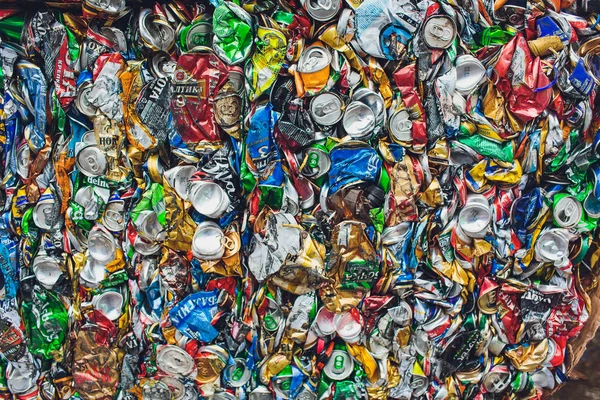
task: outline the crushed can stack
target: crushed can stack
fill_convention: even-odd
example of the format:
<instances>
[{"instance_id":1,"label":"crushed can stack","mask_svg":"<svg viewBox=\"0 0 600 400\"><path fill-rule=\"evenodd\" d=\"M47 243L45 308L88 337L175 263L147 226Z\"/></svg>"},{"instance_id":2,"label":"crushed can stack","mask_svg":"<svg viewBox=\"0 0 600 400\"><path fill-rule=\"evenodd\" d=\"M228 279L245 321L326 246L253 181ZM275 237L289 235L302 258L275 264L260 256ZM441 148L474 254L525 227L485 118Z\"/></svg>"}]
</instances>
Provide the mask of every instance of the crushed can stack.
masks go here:
<instances>
[{"instance_id":1,"label":"crushed can stack","mask_svg":"<svg viewBox=\"0 0 600 400\"><path fill-rule=\"evenodd\" d=\"M240 0L236 1L26 0L0 3L0 399L86 400L447 399L538 399L564 384L588 337L600 322L600 230L600 100L596 99L600 77L600 3L587 0Z\"/></svg>"}]
</instances>

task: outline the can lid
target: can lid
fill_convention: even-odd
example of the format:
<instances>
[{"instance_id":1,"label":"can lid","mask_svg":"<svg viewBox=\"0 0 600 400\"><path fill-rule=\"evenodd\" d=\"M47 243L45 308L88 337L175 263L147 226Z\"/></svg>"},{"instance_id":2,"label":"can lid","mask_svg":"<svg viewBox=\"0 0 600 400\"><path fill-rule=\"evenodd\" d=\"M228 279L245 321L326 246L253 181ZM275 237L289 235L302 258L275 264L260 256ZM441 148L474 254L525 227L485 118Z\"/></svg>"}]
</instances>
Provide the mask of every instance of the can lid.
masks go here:
<instances>
[{"instance_id":1,"label":"can lid","mask_svg":"<svg viewBox=\"0 0 600 400\"><path fill-rule=\"evenodd\" d=\"M45 255L38 255L33 259L33 271L38 281L43 287L47 289L51 289L56 283L63 273L58 262L55 258Z\"/></svg>"},{"instance_id":2,"label":"can lid","mask_svg":"<svg viewBox=\"0 0 600 400\"><path fill-rule=\"evenodd\" d=\"M486 390L491 393L500 393L504 391L510 385L511 381L511 375L509 369L505 367L501 366L496 366L491 369L483 378L483 385Z\"/></svg>"},{"instance_id":3,"label":"can lid","mask_svg":"<svg viewBox=\"0 0 600 400\"><path fill-rule=\"evenodd\" d=\"M168 386L169 390L173 393L173 400L180 400L184 398L186 393L186 388L184 384L180 380L175 377L171 376L165 376L160 378L160 382L161 382Z\"/></svg>"},{"instance_id":4,"label":"can lid","mask_svg":"<svg viewBox=\"0 0 600 400\"><path fill-rule=\"evenodd\" d=\"M339 0L304 0L304 5L309 15L314 19L322 22L331 20L339 12L341 4Z\"/></svg>"},{"instance_id":5,"label":"can lid","mask_svg":"<svg viewBox=\"0 0 600 400\"><path fill-rule=\"evenodd\" d=\"M343 115L343 101L336 93L327 92L314 96L310 103L310 112L313 119L317 124L325 126L330 126L335 124L340 121Z\"/></svg>"},{"instance_id":6,"label":"can lid","mask_svg":"<svg viewBox=\"0 0 600 400\"><path fill-rule=\"evenodd\" d=\"M88 236L88 253L93 259L101 263L108 263L115 258L116 248L116 242L113 236L100 225L96 225L90 232Z\"/></svg>"},{"instance_id":7,"label":"can lid","mask_svg":"<svg viewBox=\"0 0 600 400\"><path fill-rule=\"evenodd\" d=\"M331 63L332 57L331 53L323 47L319 46L312 46L305 49L300 56L298 63L298 72L303 73L310 73L320 71L327 67Z\"/></svg>"},{"instance_id":8,"label":"can lid","mask_svg":"<svg viewBox=\"0 0 600 400\"><path fill-rule=\"evenodd\" d=\"M76 160L77 168L85 175L92 177L100 176L105 173L108 165L105 155L99 147L94 145L90 145L81 149L77 155Z\"/></svg>"},{"instance_id":9,"label":"can lid","mask_svg":"<svg viewBox=\"0 0 600 400\"><path fill-rule=\"evenodd\" d=\"M423 25L423 38L426 45L431 48L444 49L449 48L456 36L457 32L455 23L450 17L443 15L436 15L428 18Z\"/></svg>"},{"instance_id":10,"label":"can lid","mask_svg":"<svg viewBox=\"0 0 600 400\"><path fill-rule=\"evenodd\" d=\"M357 101L353 101L348 106L343 117L343 125L344 129L349 136L355 139L363 139L370 135L375 127L375 115L372 109L364 103Z\"/></svg>"},{"instance_id":11,"label":"can lid","mask_svg":"<svg viewBox=\"0 0 600 400\"><path fill-rule=\"evenodd\" d=\"M574 196L565 196L556 201L553 208L553 217L555 222L560 226L564 228L571 228L576 226L581 221L583 214L583 208L580 202Z\"/></svg>"},{"instance_id":12,"label":"can lid","mask_svg":"<svg viewBox=\"0 0 600 400\"><path fill-rule=\"evenodd\" d=\"M540 234L534 246L536 259L546 262L554 262L562 259L568 256L569 252L568 246L569 242L562 228L555 228L544 231Z\"/></svg>"},{"instance_id":13,"label":"can lid","mask_svg":"<svg viewBox=\"0 0 600 400\"><path fill-rule=\"evenodd\" d=\"M224 372L225 377L228 385L232 387L240 387L245 385L249 380L251 376L251 372L246 366L246 360L239 358L234 359L234 364L227 367Z\"/></svg>"},{"instance_id":14,"label":"can lid","mask_svg":"<svg viewBox=\"0 0 600 400\"><path fill-rule=\"evenodd\" d=\"M122 309L124 302L123 296L119 292L115 291L108 291L95 296L92 300L92 304L96 310L100 311L109 319L113 321L119 319L122 314Z\"/></svg>"},{"instance_id":15,"label":"can lid","mask_svg":"<svg viewBox=\"0 0 600 400\"><path fill-rule=\"evenodd\" d=\"M409 113L407 109L401 109L391 114L388 123L388 129L390 133L393 140L400 143L400 144L412 142L413 139L412 134L412 122Z\"/></svg>"},{"instance_id":16,"label":"can lid","mask_svg":"<svg viewBox=\"0 0 600 400\"><path fill-rule=\"evenodd\" d=\"M341 350L333 350L333 351L328 361L323 369L324 373L331 379L337 381L341 381L349 377L352 373L354 369L354 360L348 355L347 351Z\"/></svg>"},{"instance_id":17,"label":"can lid","mask_svg":"<svg viewBox=\"0 0 600 400\"><path fill-rule=\"evenodd\" d=\"M471 55L465 54L456 58L456 75L455 90L464 95L468 95L482 83L486 72L485 68L479 60Z\"/></svg>"},{"instance_id":18,"label":"can lid","mask_svg":"<svg viewBox=\"0 0 600 400\"><path fill-rule=\"evenodd\" d=\"M334 322L335 314L330 311L325 307L321 307L321 308L317 313L315 320L315 322L319 330L323 335L327 336L332 334L336 331L336 327Z\"/></svg>"},{"instance_id":19,"label":"can lid","mask_svg":"<svg viewBox=\"0 0 600 400\"><path fill-rule=\"evenodd\" d=\"M171 345L165 345L158 349L156 357L156 365L161 371L169 375L174 376L180 375L187 376L192 374L197 369L193 358L184 350L177 346Z\"/></svg>"},{"instance_id":20,"label":"can lid","mask_svg":"<svg viewBox=\"0 0 600 400\"><path fill-rule=\"evenodd\" d=\"M195 257L205 260L213 260L220 259L224 253L224 234L218 225L212 222L205 221L197 226L192 243L192 251Z\"/></svg>"},{"instance_id":21,"label":"can lid","mask_svg":"<svg viewBox=\"0 0 600 400\"><path fill-rule=\"evenodd\" d=\"M337 334L341 338L348 342L354 342L358 338L359 338L362 331L362 326L361 321L356 319L356 315L362 319L362 318L358 312L356 309L356 313L346 312L340 314L336 314L334 318L334 322Z\"/></svg>"},{"instance_id":22,"label":"can lid","mask_svg":"<svg viewBox=\"0 0 600 400\"><path fill-rule=\"evenodd\" d=\"M213 182L203 181L198 181L191 184L188 189L188 198L196 210L200 213L211 218L220 218L229 206L230 202L228 195L221 186Z\"/></svg>"},{"instance_id":23,"label":"can lid","mask_svg":"<svg viewBox=\"0 0 600 400\"><path fill-rule=\"evenodd\" d=\"M476 202L468 202L460 212L458 222L463 232L470 237L474 237L476 238L485 236L491 220L491 212L489 206Z\"/></svg>"}]
</instances>

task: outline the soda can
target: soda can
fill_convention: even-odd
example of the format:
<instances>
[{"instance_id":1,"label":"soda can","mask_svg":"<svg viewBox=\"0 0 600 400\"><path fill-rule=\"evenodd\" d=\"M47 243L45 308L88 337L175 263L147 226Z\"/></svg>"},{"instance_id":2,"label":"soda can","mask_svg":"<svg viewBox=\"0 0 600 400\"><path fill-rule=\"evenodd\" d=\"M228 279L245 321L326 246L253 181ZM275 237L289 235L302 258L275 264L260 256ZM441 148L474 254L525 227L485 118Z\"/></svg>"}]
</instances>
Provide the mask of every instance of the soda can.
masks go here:
<instances>
[{"instance_id":1,"label":"soda can","mask_svg":"<svg viewBox=\"0 0 600 400\"><path fill-rule=\"evenodd\" d=\"M188 188L188 198L196 210L200 213L210 218L220 218L225 212L230 205L230 201L229 197L223 188L219 185L213 182L205 181L193 181Z\"/></svg>"},{"instance_id":2,"label":"soda can","mask_svg":"<svg viewBox=\"0 0 600 400\"><path fill-rule=\"evenodd\" d=\"M171 187L173 187L179 196L184 200L188 200L188 187L190 180L192 176L196 171L196 167L189 165L184 165L182 166L177 166L165 171L164 176Z\"/></svg>"},{"instance_id":3,"label":"soda can","mask_svg":"<svg viewBox=\"0 0 600 400\"><path fill-rule=\"evenodd\" d=\"M153 54L150 64L150 71L157 79L162 78L171 78L175 71L177 64L166 51L158 51Z\"/></svg>"},{"instance_id":4,"label":"soda can","mask_svg":"<svg viewBox=\"0 0 600 400\"><path fill-rule=\"evenodd\" d=\"M95 309L102 312L109 320L115 321L119 319L123 313L122 310L124 303L124 299L122 295L117 291L107 291L100 294L95 295L92 300L92 304Z\"/></svg>"},{"instance_id":5,"label":"soda can","mask_svg":"<svg viewBox=\"0 0 600 400\"><path fill-rule=\"evenodd\" d=\"M461 210L459 214L458 223L462 231L468 236L472 238L483 238L486 234L491 221L492 213L487 199L482 195L472 194L467 197L467 202Z\"/></svg>"},{"instance_id":6,"label":"soda can","mask_svg":"<svg viewBox=\"0 0 600 400\"><path fill-rule=\"evenodd\" d=\"M47 189L38 200L38 202L33 209L33 220L36 226L43 230L47 231L53 228L57 224L58 220L59 205L56 201L55 196L51 189Z\"/></svg>"},{"instance_id":7,"label":"soda can","mask_svg":"<svg viewBox=\"0 0 600 400\"><path fill-rule=\"evenodd\" d=\"M566 230L562 228L552 228L542 232L538 237L534 247L536 260L543 262L556 262L568 256L569 252L569 245L568 234Z\"/></svg>"},{"instance_id":8,"label":"soda can","mask_svg":"<svg viewBox=\"0 0 600 400\"><path fill-rule=\"evenodd\" d=\"M142 385L142 400L172 400L173 395L168 385L164 382L152 379L146 379Z\"/></svg>"},{"instance_id":9,"label":"soda can","mask_svg":"<svg viewBox=\"0 0 600 400\"><path fill-rule=\"evenodd\" d=\"M340 10L341 4L339 0L304 0L303 4L308 13L314 20L322 22L328 21L334 18Z\"/></svg>"},{"instance_id":10,"label":"soda can","mask_svg":"<svg viewBox=\"0 0 600 400\"><path fill-rule=\"evenodd\" d=\"M177 377L171 376L165 376L160 378L160 382L167 385L173 396L173 400L182 400L186 399L186 391L187 393L186 387ZM197 395L194 397L195 399Z\"/></svg>"},{"instance_id":11,"label":"soda can","mask_svg":"<svg viewBox=\"0 0 600 400\"><path fill-rule=\"evenodd\" d=\"M20 146L18 146L16 154L17 164L17 174L24 180L28 179L29 175L29 170L31 163L31 152L29 147L26 142L22 142Z\"/></svg>"},{"instance_id":12,"label":"soda can","mask_svg":"<svg viewBox=\"0 0 600 400\"><path fill-rule=\"evenodd\" d=\"M485 375L484 375L482 384L486 391L490 393L501 393L505 391L511 382L511 375L510 371L507 366L501 365L496 365Z\"/></svg>"},{"instance_id":13,"label":"soda can","mask_svg":"<svg viewBox=\"0 0 600 400\"><path fill-rule=\"evenodd\" d=\"M329 78L330 65L332 61L332 55L325 47L314 45L305 49L300 55L297 65L297 69L301 76L304 86L313 87L323 87Z\"/></svg>"},{"instance_id":14,"label":"soda can","mask_svg":"<svg viewBox=\"0 0 600 400\"><path fill-rule=\"evenodd\" d=\"M125 219L125 202L115 193L109 200L106 206L103 214L102 223L109 231L114 232L118 232L122 231L125 227L126 222Z\"/></svg>"},{"instance_id":15,"label":"soda can","mask_svg":"<svg viewBox=\"0 0 600 400\"><path fill-rule=\"evenodd\" d=\"M401 145L410 146L413 140L412 133L412 123L409 112L406 108L397 108L392 111L389 117L387 126L391 139L396 143Z\"/></svg>"},{"instance_id":16,"label":"soda can","mask_svg":"<svg viewBox=\"0 0 600 400\"><path fill-rule=\"evenodd\" d=\"M334 125L342 119L344 104L340 96L331 92L326 92L313 97L310 103L310 110L311 116L314 122L322 126L330 126Z\"/></svg>"},{"instance_id":17,"label":"soda can","mask_svg":"<svg viewBox=\"0 0 600 400\"><path fill-rule=\"evenodd\" d=\"M206 221L198 224L192 242L192 252L195 257L202 260L217 260L221 258L225 252L225 248L224 244L225 240L225 235L219 226L213 222Z\"/></svg>"},{"instance_id":18,"label":"soda can","mask_svg":"<svg viewBox=\"0 0 600 400\"><path fill-rule=\"evenodd\" d=\"M361 315L355 307L349 312L344 312L340 314L336 314L334 318L334 323L336 331L339 337L348 343L355 343L359 341L362 333L364 321Z\"/></svg>"},{"instance_id":19,"label":"soda can","mask_svg":"<svg viewBox=\"0 0 600 400\"><path fill-rule=\"evenodd\" d=\"M545 17L538 18L535 23L536 27L537 35L539 37L554 36L558 36L561 40L564 45L568 44L570 39L569 37L551 16L543 16Z\"/></svg>"},{"instance_id":20,"label":"soda can","mask_svg":"<svg viewBox=\"0 0 600 400\"><path fill-rule=\"evenodd\" d=\"M263 385L257 385L257 387L249 393L248 399L251 400L272 400L273 396L272 392L265 386Z\"/></svg>"},{"instance_id":21,"label":"soda can","mask_svg":"<svg viewBox=\"0 0 600 400\"><path fill-rule=\"evenodd\" d=\"M233 364L228 366L223 372L224 379L228 386L236 388L244 386L251 378L251 372L246 366L246 360L239 358L235 358Z\"/></svg>"},{"instance_id":22,"label":"soda can","mask_svg":"<svg viewBox=\"0 0 600 400\"><path fill-rule=\"evenodd\" d=\"M79 189L75 194L74 200L77 204L81 205L84 209L84 218L90 221L96 220L99 216L101 205L101 201L99 197L95 192L94 187L90 186L84 186Z\"/></svg>"},{"instance_id":23,"label":"soda can","mask_svg":"<svg viewBox=\"0 0 600 400\"><path fill-rule=\"evenodd\" d=\"M334 322L335 314L330 311L325 307L321 307L317 313L315 320L315 324L322 336L328 336L334 334L336 330L336 327Z\"/></svg>"},{"instance_id":24,"label":"soda can","mask_svg":"<svg viewBox=\"0 0 600 400\"><path fill-rule=\"evenodd\" d=\"M267 331L271 332L275 332L279 329L281 325L284 320L282 312L280 307L278 303L272 299L267 297L266 299L267 303L267 309L262 319L262 325Z\"/></svg>"},{"instance_id":25,"label":"soda can","mask_svg":"<svg viewBox=\"0 0 600 400\"><path fill-rule=\"evenodd\" d=\"M557 194L554 199L553 210L553 216L555 224L563 228L569 229L575 227L581 220L583 216L583 208L580 202L573 196L561 194Z\"/></svg>"},{"instance_id":26,"label":"soda can","mask_svg":"<svg viewBox=\"0 0 600 400\"><path fill-rule=\"evenodd\" d=\"M387 115L386 114L386 108L384 100L381 94L377 93L372 90L368 88L363 87L354 91L352 98L353 101L359 101L367 105L372 110L375 117L375 122L376 126L382 126L385 124Z\"/></svg>"},{"instance_id":27,"label":"soda can","mask_svg":"<svg viewBox=\"0 0 600 400\"><path fill-rule=\"evenodd\" d=\"M272 387L276 395L284 399L290 399L290 389L292 382L293 375L291 367L289 365L273 378L272 383Z\"/></svg>"},{"instance_id":28,"label":"soda can","mask_svg":"<svg viewBox=\"0 0 600 400\"><path fill-rule=\"evenodd\" d=\"M76 164L80 172L87 176L94 177L104 175L107 169L108 164L105 156L102 150L97 145L88 145L80 149L76 157Z\"/></svg>"},{"instance_id":29,"label":"soda can","mask_svg":"<svg viewBox=\"0 0 600 400\"><path fill-rule=\"evenodd\" d=\"M196 369L196 365L193 358L184 350L177 346L173 345L166 345L159 348L156 355L156 366L164 373L171 376L191 376Z\"/></svg>"},{"instance_id":30,"label":"soda can","mask_svg":"<svg viewBox=\"0 0 600 400\"><path fill-rule=\"evenodd\" d=\"M165 233L162 226L158 220L158 216L155 211L151 210L142 210L139 214L135 220L134 223L138 233L144 238L150 241L163 242L165 239Z\"/></svg>"},{"instance_id":31,"label":"soda can","mask_svg":"<svg viewBox=\"0 0 600 400\"><path fill-rule=\"evenodd\" d=\"M326 376L332 380L337 381L341 381L347 379L351 375L354 370L354 360L350 356L347 351L343 350L339 350L335 349L332 353L328 361L324 366L323 371Z\"/></svg>"},{"instance_id":32,"label":"soda can","mask_svg":"<svg viewBox=\"0 0 600 400\"><path fill-rule=\"evenodd\" d=\"M139 14L138 20L139 32L141 39L146 46L155 51L164 51L169 52L175 43L175 32L172 27L163 21L157 22L154 14L151 9L142 9Z\"/></svg>"},{"instance_id":33,"label":"soda can","mask_svg":"<svg viewBox=\"0 0 600 400\"><path fill-rule=\"evenodd\" d=\"M425 43L429 48L438 49L446 49L452 44L457 34L457 29L454 20L447 16L443 15L435 15L428 18L423 25L423 39Z\"/></svg>"},{"instance_id":34,"label":"soda can","mask_svg":"<svg viewBox=\"0 0 600 400\"><path fill-rule=\"evenodd\" d=\"M51 290L63 274L63 272L56 258L43 254L39 254L33 259L32 268L36 278L41 285L45 288Z\"/></svg>"},{"instance_id":35,"label":"soda can","mask_svg":"<svg viewBox=\"0 0 600 400\"><path fill-rule=\"evenodd\" d=\"M579 58L569 77L569 81L572 86L581 94L588 97L593 90L595 86L594 78L588 71L585 67L583 59Z\"/></svg>"},{"instance_id":36,"label":"soda can","mask_svg":"<svg viewBox=\"0 0 600 400\"><path fill-rule=\"evenodd\" d=\"M345 132L352 138L358 140L363 140L368 138L371 134L376 125L376 118L372 109L364 103L357 101L352 101L348 106L344 114L342 122Z\"/></svg>"},{"instance_id":37,"label":"soda can","mask_svg":"<svg viewBox=\"0 0 600 400\"><path fill-rule=\"evenodd\" d=\"M10 392L14 395L23 395L29 392L36 387L36 382L40 373L40 369L32 355L27 353L17 361L9 361L6 368L6 384Z\"/></svg>"},{"instance_id":38,"label":"soda can","mask_svg":"<svg viewBox=\"0 0 600 400\"><path fill-rule=\"evenodd\" d=\"M75 99L75 106L79 112L86 116L91 117L95 116L98 108L91 103L88 99L88 95L93 88L93 83L90 81L84 81L77 89L77 95Z\"/></svg>"},{"instance_id":39,"label":"soda can","mask_svg":"<svg viewBox=\"0 0 600 400\"><path fill-rule=\"evenodd\" d=\"M212 24L208 22L198 22L192 24L186 32L185 39L186 49L187 47L188 51L193 49L198 46L211 47L212 45Z\"/></svg>"},{"instance_id":40,"label":"soda can","mask_svg":"<svg viewBox=\"0 0 600 400\"><path fill-rule=\"evenodd\" d=\"M88 248L88 255L95 260L101 263L107 264L114 259L117 247L115 238L105 228L100 225L96 225L89 233L87 242Z\"/></svg>"},{"instance_id":41,"label":"soda can","mask_svg":"<svg viewBox=\"0 0 600 400\"><path fill-rule=\"evenodd\" d=\"M456 77L455 90L463 95L467 95L471 93L483 83L485 79L486 70L483 64L476 58L471 55L460 55L455 62L457 79Z\"/></svg>"},{"instance_id":42,"label":"soda can","mask_svg":"<svg viewBox=\"0 0 600 400\"><path fill-rule=\"evenodd\" d=\"M303 160L300 167L300 171L306 178L317 179L327 174L331 167L331 160L328 153L324 147L319 145L315 145L305 150Z\"/></svg>"}]
</instances>

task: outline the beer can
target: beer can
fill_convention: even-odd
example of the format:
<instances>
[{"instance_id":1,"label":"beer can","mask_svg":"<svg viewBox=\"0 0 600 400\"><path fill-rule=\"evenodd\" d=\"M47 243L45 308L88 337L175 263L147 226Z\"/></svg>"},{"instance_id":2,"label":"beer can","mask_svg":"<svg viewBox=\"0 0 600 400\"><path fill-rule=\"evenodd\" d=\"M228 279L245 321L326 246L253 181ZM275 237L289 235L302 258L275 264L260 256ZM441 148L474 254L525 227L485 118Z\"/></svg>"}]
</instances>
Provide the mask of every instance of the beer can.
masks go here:
<instances>
[{"instance_id":1,"label":"beer can","mask_svg":"<svg viewBox=\"0 0 600 400\"><path fill-rule=\"evenodd\" d=\"M115 321L119 319L123 313L122 310L124 304L124 300L122 295L117 291L107 291L93 297L92 302L93 307L97 310L102 312L109 320Z\"/></svg>"},{"instance_id":2,"label":"beer can","mask_svg":"<svg viewBox=\"0 0 600 400\"><path fill-rule=\"evenodd\" d=\"M353 101L359 101L365 104L372 110L375 117L375 126L382 126L385 124L387 115L386 116L386 111L385 102L381 94L375 92L368 88L362 87L354 91L352 98Z\"/></svg>"},{"instance_id":3,"label":"beer can","mask_svg":"<svg viewBox=\"0 0 600 400\"><path fill-rule=\"evenodd\" d=\"M22 395L27 393L35 387L38 378L40 374L40 369L32 355L27 351L26 356L22 357L17 361L9 361L6 368L6 385L11 393L15 395Z\"/></svg>"},{"instance_id":4,"label":"beer can","mask_svg":"<svg viewBox=\"0 0 600 400\"><path fill-rule=\"evenodd\" d=\"M213 182L205 181L193 181L188 188L188 198L196 210L203 215L212 218L220 218L230 205L230 201L229 197L223 188L219 185Z\"/></svg>"},{"instance_id":5,"label":"beer can","mask_svg":"<svg viewBox=\"0 0 600 400\"><path fill-rule=\"evenodd\" d=\"M171 376L191 376L196 369L196 365L193 358L186 351L175 345L165 345L158 349L156 357L156 366L164 373Z\"/></svg>"},{"instance_id":6,"label":"beer can","mask_svg":"<svg viewBox=\"0 0 600 400\"><path fill-rule=\"evenodd\" d=\"M173 395L169 387L165 382L159 381L152 379L146 379L142 385L142 400L171 400Z\"/></svg>"},{"instance_id":7,"label":"beer can","mask_svg":"<svg viewBox=\"0 0 600 400\"><path fill-rule=\"evenodd\" d=\"M310 103L310 111L312 119L318 124L324 126L332 126L341 120L344 112L343 111L344 104L340 96L331 92L326 92L313 97Z\"/></svg>"},{"instance_id":8,"label":"beer can","mask_svg":"<svg viewBox=\"0 0 600 400\"><path fill-rule=\"evenodd\" d=\"M38 202L33 209L33 213L32 215L35 225L39 228L46 231L51 230L55 226L58 221L58 204L54 195L50 190L46 190L38 200Z\"/></svg>"},{"instance_id":9,"label":"beer can","mask_svg":"<svg viewBox=\"0 0 600 400\"><path fill-rule=\"evenodd\" d=\"M333 350L331 355L328 361L324 366L323 371L328 378L335 381L340 381L344 380L349 377L352 373L354 369L354 360L350 356L347 351L343 350Z\"/></svg>"},{"instance_id":10,"label":"beer can","mask_svg":"<svg viewBox=\"0 0 600 400\"><path fill-rule=\"evenodd\" d=\"M554 197L553 212L553 216L555 224L563 228L573 228L579 223L583 215L583 208L580 202L575 197L563 194L559 194Z\"/></svg>"},{"instance_id":11,"label":"beer can","mask_svg":"<svg viewBox=\"0 0 600 400\"><path fill-rule=\"evenodd\" d=\"M317 21L325 22L330 20L334 18L340 10L341 4L339 0L304 0L303 3L304 6L310 16Z\"/></svg>"},{"instance_id":12,"label":"beer can","mask_svg":"<svg viewBox=\"0 0 600 400\"><path fill-rule=\"evenodd\" d=\"M314 45L305 49L300 55L297 65L297 69L301 76L305 86L314 87L323 87L329 78L330 65L332 61L332 55L325 47Z\"/></svg>"},{"instance_id":13,"label":"beer can","mask_svg":"<svg viewBox=\"0 0 600 400\"><path fill-rule=\"evenodd\" d=\"M344 114L342 123L345 131L348 135L354 139L359 140L367 139L371 134L376 125L375 115L372 109L364 103L357 101L352 101L348 106Z\"/></svg>"},{"instance_id":14,"label":"beer can","mask_svg":"<svg viewBox=\"0 0 600 400\"><path fill-rule=\"evenodd\" d=\"M32 268L36 278L41 285L45 288L51 290L57 282L63 273L57 260L53 257L41 254L39 254L32 260Z\"/></svg>"},{"instance_id":15,"label":"beer can","mask_svg":"<svg viewBox=\"0 0 600 400\"><path fill-rule=\"evenodd\" d=\"M257 387L249 393L248 399L251 400L272 400L273 396L271 392L266 386L262 385L257 385Z\"/></svg>"},{"instance_id":16,"label":"beer can","mask_svg":"<svg viewBox=\"0 0 600 400\"><path fill-rule=\"evenodd\" d=\"M459 214L458 223L462 231L468 236L472 238L483 238L487 232L492 216L490 207L487 199L482 195L472 194L467 197L467 201L465 205L461 210Z\"/></svg>"},{"instance_id":17,"label":"beer can","mask_svg":"<svg viewBox=\"0 0 600 400\"><path fill-rule=\"evenodd\" d=\"M267 309L262 319L262 325L267 331L272 332L276 332L281 325L284 319L279 304L271 298L266 298L267 304L268 304Z\"/></svg>"},{"instance_id":18,"label":"beer can","mask_svg":"<svg viewBox=\"0 0 600 400\"><path fill-rule=\"evenodd\" d=\"M328 173L331 167L331 160L327 151L323 146L316 145L305 150L303 162L300 167L300 172L306 177L316 179L321 177Z\"/></svg>"},{"instance_id":19,"label":"beer can","mask_svg":"<svg viewBox=\"0 0 600 400\"><path fill-rule=\"evenodd\" d=\"M95 145L89 145L82 148L78 153L76 157L76 164L78 168L83 174L91 177L95 177L103 175L106 172L108 164L105 155L99 147Z\"/></svg>"},{"instance_id":20,"label":"beer can","mask_svg":"<svg viewBox=\"0 0 600 400\"><path fill-rule=\"evenodd\" d=\"M142 210L139 214L135 220L134 223L138 233L144 238L150 241L161 242L165 241L165 233L162 226L158 220L158 216L155 211L151 210Z\"/></svg>"},{"instance_id":21,"label":"beer can","mask_svg":"<svg viewBox=\"0 0 600 400\"><path fill-rule=\"evenodd\" d=\"M452 44L457 34L457 30L455 22L450 17L443 15L435 15L428 18L423 25L423 38L426 45L431 48L438 49L446 49Z\"/></svg>"},{"instance_id":22,"label":"beer can","mask_svg":"<svg viewBox=\"0 0 600 400\"><path fill-rule=\"evenodd\" d=\"M95 116L98 108L91 103L88 99L88 95L93 88L93 83L90 81L86 81L79 86L77 90L77 95L75 99L75 106L79 112L86 116L91 117Z\"/></svg>"},{"instance_id":23,"label":"beer can","mask_svg":"<svg viewBox=\"0 0 600 400\"><path fill-rule=\"evenodd\" d=\"M186 387L177 377L171 376L165 376L160 378L160 382L167 385L173 396L173 400L181 400L186 399ZM196 396L191 398L197 398L197 394Z\"/></svg>"},{"instance_id":24,"label":"beer can","mask_svg":"<svg viewBox=\"0 0 600 400\"><path fill-rule=\"evenodd\" d=\"M192 242L192 252L195 257L202 260L219 260L223 255L225 250L224 243L224 239L225 237L223 232L219 226L213 222L207 221L198 224Z\"/></svg>"},{"instance_id":25,"label":"beer can","mask_svg":"<svg viewBox=\"0 0 600 400\"><path fill-rule=\"evenodd\" d=\"M167 180L169 184L173 187L179 196L184 200L188 200L188 185L190 181L191 176L196 172L196 167L189 165L185 165L181 166L177 166L165 171L164 176Z\"/></svg>"},{"instance_id":26,"label":"beer can","mask_svg":"<svg viewBox=\"0 0 600 400\"><path fill-rule=\"evenodd\" d=\"M122 231L125 227L126 222L125 219L125 201L118 199L110 198L105 208L102 220L103 225L111 232L118 232Z\"/></svg>"}]
</instances>

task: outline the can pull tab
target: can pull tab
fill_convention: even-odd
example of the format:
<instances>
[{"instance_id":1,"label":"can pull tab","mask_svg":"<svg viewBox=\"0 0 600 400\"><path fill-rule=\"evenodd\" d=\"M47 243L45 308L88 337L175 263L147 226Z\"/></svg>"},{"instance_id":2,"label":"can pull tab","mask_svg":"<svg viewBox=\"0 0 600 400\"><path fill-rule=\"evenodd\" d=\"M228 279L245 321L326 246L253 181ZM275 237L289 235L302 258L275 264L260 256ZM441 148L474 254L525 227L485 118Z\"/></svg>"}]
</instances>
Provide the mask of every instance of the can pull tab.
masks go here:
<instances>
[{"instance_id":1,"label":"can pull tab","mask_svg":"<svg viewBox=\"0 0 600 400\"><path fill-rule=\"evenodd\" d=\"M438 25L434 25L431 30L431 34L435 37L441 40L446 41L451 39L452 37L453 32L448 28Z\"/></svg>"},{"instance_id":2,"label":"can pull tab","mask_svg":"<svg viewBox=\"0 0 600 400\"><path fill-rule=\"evenodd\" d=\"M317 3L320 8L327 10L331 10L333 7L333 1L331 0L317 0Z\"/></svg>"}]
</instances>

